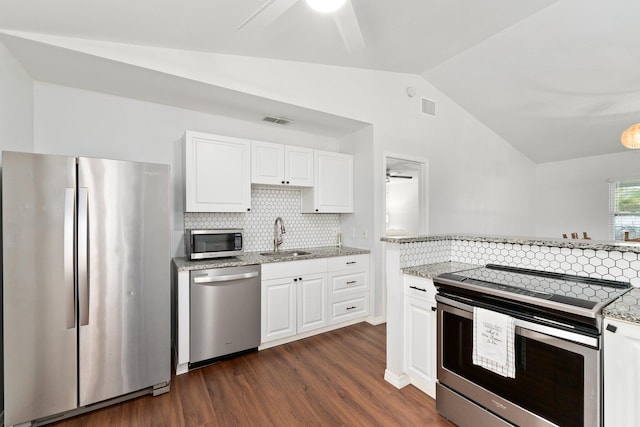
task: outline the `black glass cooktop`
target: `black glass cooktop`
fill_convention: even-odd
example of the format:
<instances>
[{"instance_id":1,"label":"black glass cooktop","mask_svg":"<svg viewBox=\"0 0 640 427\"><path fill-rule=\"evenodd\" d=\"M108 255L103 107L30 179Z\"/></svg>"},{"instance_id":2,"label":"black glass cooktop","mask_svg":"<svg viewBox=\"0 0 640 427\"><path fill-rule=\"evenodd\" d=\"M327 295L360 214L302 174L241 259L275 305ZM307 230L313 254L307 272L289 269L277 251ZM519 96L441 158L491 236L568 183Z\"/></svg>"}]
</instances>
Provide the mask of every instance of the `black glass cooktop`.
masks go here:
<instances>
[{"instance_id":1,"label":"black glass cooktop","mask_svg":"<svg viewBox=\"0 0 640 427\"><path fill-rule=\"evenodd\" d=\"M577 313L586 312L594 315L603 307L630 289L631 283L533 270L489 264L483 267L442 274L433 279L435 283L447 286L456 287L478 292L486 293L508 299L559 309L566 309Z\"/></svg>"}]
</instances>

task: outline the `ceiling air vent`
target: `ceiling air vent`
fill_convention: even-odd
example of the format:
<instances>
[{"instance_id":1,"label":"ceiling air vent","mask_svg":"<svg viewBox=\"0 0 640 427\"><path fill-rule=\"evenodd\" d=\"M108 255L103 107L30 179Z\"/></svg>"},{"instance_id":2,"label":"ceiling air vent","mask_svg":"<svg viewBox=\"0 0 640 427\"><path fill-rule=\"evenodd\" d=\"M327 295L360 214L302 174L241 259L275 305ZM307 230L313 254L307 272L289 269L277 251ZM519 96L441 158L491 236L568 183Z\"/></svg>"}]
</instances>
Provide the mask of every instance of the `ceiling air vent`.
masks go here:
<instances>
[{"instance_id":1,"label":"ceiling air vent","mask_svg":"<svg viewBox=\"0 0 640 427\"><path fill-rule=\"evenodd\" d=\"M422 98L422 102L421 109L422 113L432 116L436 116L435 109L436 105L434 101L428 99Z\"/></svg>"},{"instance_id":2,"label":"ceiling air vent","mask_svg":"<svg viewBox=\"0 0 640 427\"><path fill-rule=\"evenodd\" d=\"M292 121L288 119L280 117L266 115L263 117L263 121L272 123L276 124L285 125L292 123Z\"/></svg>"}]
</instances>

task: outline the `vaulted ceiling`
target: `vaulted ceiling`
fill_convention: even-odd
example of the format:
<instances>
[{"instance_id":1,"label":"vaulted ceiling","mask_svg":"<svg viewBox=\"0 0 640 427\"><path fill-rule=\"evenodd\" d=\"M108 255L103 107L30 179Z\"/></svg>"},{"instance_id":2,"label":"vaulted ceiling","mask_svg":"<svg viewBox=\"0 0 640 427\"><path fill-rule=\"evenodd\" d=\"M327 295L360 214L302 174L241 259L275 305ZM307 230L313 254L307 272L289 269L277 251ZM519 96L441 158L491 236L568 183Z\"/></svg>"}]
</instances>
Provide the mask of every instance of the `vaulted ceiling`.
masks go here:
<instances>
[{"instance_id":1,"label":"vaulted ceiling","mask_svg":"<svg viewBox=\"0 0 640 427\"><path fill-rule=\"evenodd\" d=\"M419 74L537 163L624 151L619 142L620 133L631 124L640 121L640 4L637 0L526 0L350 0L365 44L364 49L346 50L333 17L312 12L303 0L291 1L292 5L268 25L253 25L237 30L241 23L269 0L192 0L180 2L173 0L55 0L0 0L0 30L13 30L143 45L272 58Z\"/></svg>"}]
</instances>

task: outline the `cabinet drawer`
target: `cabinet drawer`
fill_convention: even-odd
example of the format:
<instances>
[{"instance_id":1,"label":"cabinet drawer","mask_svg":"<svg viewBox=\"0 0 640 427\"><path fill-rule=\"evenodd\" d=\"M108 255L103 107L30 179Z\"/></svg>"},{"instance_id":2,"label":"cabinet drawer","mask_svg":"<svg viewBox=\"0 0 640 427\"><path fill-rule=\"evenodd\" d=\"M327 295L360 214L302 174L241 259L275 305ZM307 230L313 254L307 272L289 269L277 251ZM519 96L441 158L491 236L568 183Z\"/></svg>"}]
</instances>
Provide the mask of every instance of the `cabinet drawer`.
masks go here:
<instances>
[{"instance_id":1,"label":"cabinet drawer","mask_svg":"<svg viewBox=\"0 0 640 427\"><path fill-rule=\"evenodd\" d=\"M403 277L404 294L424 300L431 301L431 302L435 301L436 288L432 280L430 279L418 277L406 274Z\"/></svg>"},{"instance_id":2,"label":"cabinet drawer","mask_svg":"<svg viewBox=\"0 0 640 427\"><path fill-rule=\"evenodd\" d=\"M326 273L327 269L327 258L320 258L322 259L317 259L294 261L278 262L262 264L261 271L262 280L267 280L286 277L302 276L310 274L322 273Z\"/></svg>"},{"instance_id":3,"label":"cabinet drawer","mask_svg":"<svg viewBox=\"0 0 640 427\"><path fill-rule=\"evenodd\" d=\"M367 286L366 273L362 272L353 272L355 273L338 275L331 277L331 290L332 294L337 295L355 291L361 291L365 290Z\"/></svg>"},{"instance_id":4,"label":"cabinet drawer","mask_svg":"<svg viewBox=\"0 0 640 427\"><path fill-rule=\"evenodd\" d=\"M328 258L328 271L330 272L334 271L351 270L365 271L368 270L369 256L368 254L361 254L359 255L345 256Z\"/></svg>"},{"instance_id":5,"label":"cabinet drawer","mask_svg":"<svg viewBox=\"0 0 640 427\"><path fill-rule=\"evenodd\" d=\"M368 295L361 295L342 301L333 303L331 309L331 321L334 322L344 321L349 319L367 315L368 313Z\"/></svg>"}]
</instances>

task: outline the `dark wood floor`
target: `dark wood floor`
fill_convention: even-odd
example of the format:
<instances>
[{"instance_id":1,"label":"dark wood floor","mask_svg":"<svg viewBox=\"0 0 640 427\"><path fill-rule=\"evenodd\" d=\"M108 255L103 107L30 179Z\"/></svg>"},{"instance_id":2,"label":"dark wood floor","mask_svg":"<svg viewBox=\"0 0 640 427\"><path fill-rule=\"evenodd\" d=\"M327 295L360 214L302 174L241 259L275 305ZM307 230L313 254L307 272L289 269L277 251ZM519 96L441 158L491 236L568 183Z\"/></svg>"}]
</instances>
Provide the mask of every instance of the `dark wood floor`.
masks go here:
<instances>
[{"instance_id":1,"label":"dark wood floor","mask_svg":"<svg viewBox=\"0 0 640 427\"><path fill-rule=\"evenodd\" d=\"M375 326L362 323L356 325L273 348L228 360L172 378L170 393L155 397L147 396L57 423L57 426L301 426L453 426L437 414L434 400L410 385L399 390L384 381L385 357L385 325Z\"/></svg>"}]
</instances>

